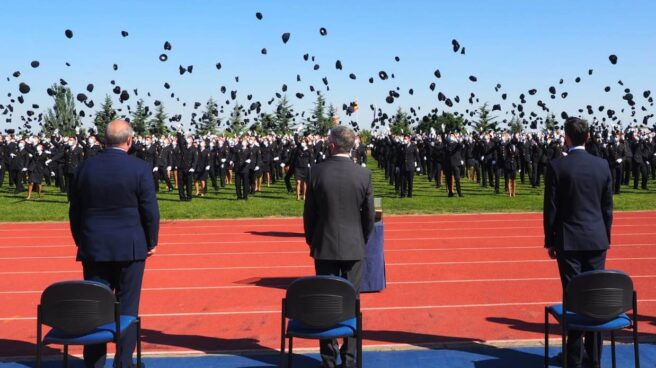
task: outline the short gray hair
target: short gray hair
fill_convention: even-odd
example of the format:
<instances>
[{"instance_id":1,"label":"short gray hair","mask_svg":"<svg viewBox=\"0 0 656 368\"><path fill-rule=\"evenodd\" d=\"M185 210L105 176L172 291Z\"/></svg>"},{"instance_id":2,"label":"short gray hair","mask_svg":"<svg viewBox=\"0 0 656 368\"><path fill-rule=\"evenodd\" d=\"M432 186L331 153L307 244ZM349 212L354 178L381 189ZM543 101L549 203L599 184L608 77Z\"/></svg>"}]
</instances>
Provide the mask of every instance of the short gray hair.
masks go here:
<instances>
[{"instance_id":1,"label":"short gray hair","mask_svg":"<svg viewBox=\"0 0 656 368\"><path fill-rule=\"evenodd\" d=\"M128 139L133 136L134 132L131 126L127 121L121 120L114 120L107 125L105 136L105 141L107 146L115 146L127 143Z\"/></svg>"},{"instance_id":2,"label":"short gray hair","mask_svg":"<svg viewBox=\"0 0 656 368\"><path fill-rule=\"evenodd\" d=\"M329 142L335 145L336 154L341 154L350 153L352 148L354 147L355 138L355 134L353 130L345 126L340 125L331 129L329 137Z\"/></svg>"}]
</instances>

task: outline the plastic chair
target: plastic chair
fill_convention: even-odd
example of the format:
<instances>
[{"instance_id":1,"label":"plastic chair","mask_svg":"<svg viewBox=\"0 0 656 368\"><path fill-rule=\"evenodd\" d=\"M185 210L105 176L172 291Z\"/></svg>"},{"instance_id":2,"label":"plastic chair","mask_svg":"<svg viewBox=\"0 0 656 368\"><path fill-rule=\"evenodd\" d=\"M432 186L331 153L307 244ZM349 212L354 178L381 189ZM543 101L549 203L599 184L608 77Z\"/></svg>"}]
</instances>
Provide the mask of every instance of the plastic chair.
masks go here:
<instances>
[{"instance_id":1,"label":"plastic chair","mask_svg":"<svg viewBox=\"0 0 656 368\"><path fill-rule=\"evenodd\" d=\"M562 328L563 367L567 368L567 351L566 347L568 330L575 330L589 332L610 332L612 360L612 367L616 368L615 339L615 331L631 327L633 334L635 368L639 368L639 360L637 295L630 277L623 272L614 270L602 270L585 272L572 278L563 294L563 304L559 304L545 307L545 345L544 366L548 368L548 356L549 314L557 319ZM594 348L593 363L598 364L598 345L596 340L593 344ZM630 310L632 311L632 318L625 313Z\"/></svg>"},{"instance_id":2,"label":"plastic chair","mask_svg":"<svg viewBox=\"0 0 656 368\"><path fill-rule=\"evenodd\" d=\"M63 345L64 349L63 363L66 368L68 364L68 345L86 345L112 342L116 343L116 356L120 355L121 343L121 337L132 324L136 325L137 341L137 367L141 367L141 344L140 317L120 315L120 305L111 289L105 285L97 282L87 281L66 281L53 284L46 288L42 294L40 303L37 308L37 344L36 367L41 368L43 346L54 344ZM49 326L53 328L42 338L42 325Z\"/></svg>"},{"instance_id":3,"label":"plastic chair","mask_svg":"<svg viewBox=\"0 0 656 368\"><path fill-rule=\"evenodd\" d=\"M355 337L357 341L357 367L362 368L362 316L360 310L360 301L354 288L350 282L342 278L333 276L317 276L297 279L287 289L286 296L282 301L280 367L282 367L285 356L285 339L289 338L289 352L287 362L288 367L292 368L293 352L293 338L299 338L320 340L347 337Z\"/></svg>"}]
</instances>

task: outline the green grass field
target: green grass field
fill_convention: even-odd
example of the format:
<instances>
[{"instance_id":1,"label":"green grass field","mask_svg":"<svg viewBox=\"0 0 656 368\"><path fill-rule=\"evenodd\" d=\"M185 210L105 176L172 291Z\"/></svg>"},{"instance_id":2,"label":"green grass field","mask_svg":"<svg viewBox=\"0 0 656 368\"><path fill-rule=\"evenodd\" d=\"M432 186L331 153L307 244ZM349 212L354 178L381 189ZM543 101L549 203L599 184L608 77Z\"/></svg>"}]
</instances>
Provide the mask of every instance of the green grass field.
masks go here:
<instances>
[{"instance_id":1,"label":"green grass field","mask_svg":"<svg viewBox=\"0 0 656 368\"><path fill-rule=\"evenodd\" d=\"M382 197L385 214L427 214L444 213L542 211L542 189L533 189L527 184L518 186L516 198L510 198L503 194L495 195L491 188L483 188L463 178L464 198L448 198L444 186L440 189L434 188L434 183L429 183L425 176L415 176L414 198L398 198L393 189L384 179L384 173L376 168L376 162L371 158L369 166L374 171L374 192L376 197ZM303 204L295 200L295 195L287 195L283 182L279 182L270 188L263 187L263 191L245 201L237 201L234 185L228 186L216 194L211 188L205 197L195 197L192 202L179 202L177 192L159 194L159 202L162 219L238 218L243 217L279 217L302 216ZM25 200L26 194L14 195L12 189L7 188L7 178L0 192L0 221L64 221L68 219L68 208L65 194L59 193L58 188L44 186L44 195L42 199ZM656 182L650 181L650 191L637 190L624 186L621 195L615 197L615 210L649 210L656 209Z\"/></svg>"}]
</instances>

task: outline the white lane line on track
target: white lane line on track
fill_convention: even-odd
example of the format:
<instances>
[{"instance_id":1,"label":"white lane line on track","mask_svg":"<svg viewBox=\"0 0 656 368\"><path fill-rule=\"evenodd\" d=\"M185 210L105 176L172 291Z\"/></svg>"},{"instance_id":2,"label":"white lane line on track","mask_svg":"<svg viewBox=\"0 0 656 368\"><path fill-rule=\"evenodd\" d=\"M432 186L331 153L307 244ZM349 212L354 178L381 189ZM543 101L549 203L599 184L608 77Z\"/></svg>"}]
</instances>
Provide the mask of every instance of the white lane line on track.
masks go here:
<instances>
[{"instance_id":1,"label":"white lane line on track","mask_svg":"<svg viewBox=\"0 0 656 368\"><path fill-rule=\"evenodd\" d=\"M279 236L274 233L282 233L299 234L297 235L287 235L284 237L295 238L300 238L304 237L303 229L286 229L283 231L270 231L274 235L260 234L254 234L251 232L206 232L200 233L196 232L190 233L169 232L160 231L160 238L166 237L187 236L235 236L239 235L246 236L262 236L275 238ZM518 226L516 227L471 227L449 228L427 228L423 227L419 229L410 229L406 228L400 229L385 229L385 233L394 232L392 233L426 231L461 231L470 233L475 230L486 231L519 230L523 230L536 229L541 230L543 226ZM64 235L24 236L1 236L0 240L21 239L68 239L72 241L71 233ZM650 227L650 224L638 225L628 224L630 225L613 225L614 228ZM632 234L612 234L615 235L634 235Z\"/></svg>"},{"instance_id":2,"label":"white lane line on track","mask_svg":"<svg viewBox=\"0 0 656 368\"><path fill-rule=\"evenodd\" d=\"M261 220L254 220L252 219L244 221L253 221L254 223L247 223L233 224L227 223L229 219L214 220L218 223L207 225L194 225L193 222L204 222L208 220L184 221L177 222L174 220L161 222L162 227L170 229L175 229L178 225L181 229L200 228L222 228L220 227L232 228L241 226L248 227L276 227L289 226L289 222L281 223L266 223L268 224L257 223L268 219L264 218ZM462 223L465 216L479 217L502 216L510 216L519 215L516 213L509 213L507 214L452 214L463 217L457 220L408 221L396 221L393 216L386 218L386 225L392 225L427 224L445 224ZM68 222L61 222L61 226L45 228L40 227L30 223L11 223L12 229L7 229L0 228L0 232L10 232L19 230L42 231L69 231ZM516 218L506 219L502 218L490 219L476 219L476 223L492 223L499 222L503 223L514 222L538 222L542 221L542 216L538 213L530 213L536 218ZM656 216L626 216L616 213L613 220L618 221L649 220L655 220ZM302 219L289 219L290 222L297 225L302 224ZM233 219L239 222L243 221L239 219ZM436 215L439 216L452 216L450 215ZM0 223L0 226L5 226L5 224Z\"/></svg>"},{"instance_id":3,"label":"white lane line on track","mask_svg":"<svg viewBox=\"0 0 656 368\"><path fill-rule=\"evenodd\" d=\"M501 307L524 306L530 306L539 305L543 306L560 303L560 301L540 301L536 302L524 302L502 303L469 304L445 305L400 306L372 307L366 307L362 308L363 312L403 310L424 310L443 309L466 308L486 308ZM150 314L148 313L140 314L140 317L154 318L155 317L186 317L209 316L221 316L267 314L280 314L281 310L257 310L253 311L232 311L200 312L158 313ZM36 320L36 317L0 317L0 321L31 321ZM651 303L656 302L656 299L644 299L637 302L642 303Z\"/></svg>"},{"instance_id":4,"label":"white lane line on track","mask_svg":"<svg viewBox=\"0 0 656 368\"><path fill-rule=\"evenodd\" d=\"M527 249L539 251L543 251L543 247L539 246L509 246L507 247L466 247L432 248L409 248L405 249L401 248L389 249L385 249L385 253L410 252L441 252L469 250L487 250L491 251ZM158 253L157 257L175 257L218 256L260 255L287 254L299 254L308 255L308 250L299 251L293 250L282 250L280 251L244 252L216 252L194 253ZM0 257L0 261L5 260L17 260L60 259L72 259L76 256L72 255L54 256L31 256L9 257ZM625 244L615 245L611 246L622 248L629 247L656 246L656 243L637 243L635 244Z\"/></svg>"},{"instance_id":5,"label":"white lane line on track","mask_svg":"<svg viewBox=\"0 0 656 368\"><path fill-rule=\"evenodd\" d=\"M490 279L467 279L445 280L406 281L388 281L386 285L413 285L436 284L471 283L517 282L559 281L561 279L557 277L538 277L534 278L512 278ZM210 290L250 289L268 287L285 287L289 284L283 283L279 284L273 284L264 286L256 285L226 285L204 286L159 287L148 287L142 288L142 291L152 292L169 291L187 291ZM0 291L0 295L5 294L9 295L12 294L18 295L23 294L40 294L43 290L20 290L16 291ZM632 279L647 279L656 278L656 275L632 275Z\"/></svg>"},{"instance_id":6,"label":"white lane line on track","mask_svg":"<svg viewBox=\"0 0 656 368\"><path fill-rule=\"evenodd\" d=\"M444 237L429 237L407 238L386 238L385 241L415 241L432 240L436 241L449 240L464 240L497 239L522 239L527 238L542 239L545 235L510 235L488 236L466 236ZM179 245L183 246L210 245L233 244L267 244L278 243L283 244L296 243L305 244L305 240L255 240L253 241L201 241L179 242L163 242L158 244L161 245L175 246ZM13 248L50 248L74 246L74 243L61 245L8 245L0 246L0 249ZM656 233L645 233L619 234L615 233L612 237L633 236L656 236Z\"/></svg>"},{"instance_id":7,"label":"white lane line on track","mask_svg":"<svg viewBox=\"0 0 656 368\"><path fill-rule=\"evenodd\" d=\"M448 261L428 262L386 263L387 267L392 266L394 267L415 266L458 265L485 264L507 264L530 263L550 263L556 261L549 259L528 259L526 260L511 260L489 261ZM168 272L177 271L208 271L258 269L286 269L315 268L309 264L307 265L294 265L272 266L236 266L214 267L188 268L147 268L148 272L164 271ZM0 272L0 275L44 274L55 274L80 273L82 270L55 270L51 271L6 271ZM656 257L626 257L622 258L607 258L607 261L651 261L656 260Z\"/></svg>"}]
</instances>

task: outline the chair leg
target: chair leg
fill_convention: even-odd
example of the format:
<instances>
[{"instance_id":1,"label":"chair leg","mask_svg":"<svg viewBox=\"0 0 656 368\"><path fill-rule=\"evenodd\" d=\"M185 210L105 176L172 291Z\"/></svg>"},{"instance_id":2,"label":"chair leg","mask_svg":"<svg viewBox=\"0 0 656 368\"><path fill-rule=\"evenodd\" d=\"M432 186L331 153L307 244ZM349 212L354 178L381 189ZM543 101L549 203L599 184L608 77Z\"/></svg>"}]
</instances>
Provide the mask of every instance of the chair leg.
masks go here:
<instances>
[{"instance_id":1,"label":"chair leg","mask_svg":"<svg viewBox=\"0 0 656 368\"><path fill-rule=\"evenodd\" d=\"M563 364L563 368L567 368L568 364L567 358L568 360L567 348L566 343L567 345L567 328L563 325L562 332L562 338L561 336L562 342L562 350Z\"/></svg>"},{"instance_id":2,"label":"chair leg","mask_svg":"<svg viewBox=\"0 0 656 368\"><path fill-rule=\"evenodd\" d=\"M136 329L137 337L136 335L137 343L137 368L141 368L142 366L142 357L141 336L141 321L139 317L136 321Z\"/></svg>"},{"instance_id":3,"label":"chair leg","mask_svg":"<svg viewBox=\"0 0 656 368\"><path fill-rule=\"evenodd\" d=\"M358 368L362 368L363 364L363 360L362 341L362 336L361 332L358 336L357 343L357 366Z\"/></svg>"},{"instance_id":4,"label":"chair leg","mask_svg":"<svg viewBox=\"0 0 656 368\"><path fill-rule=\"evenodd\" d=\"M549 362L549 331L548 310L546 306L545 308L544 329L544 368L548 368Z\"/></svg>"},{"instance_id":5,"label":"chair leg","mask_svg":"<svg viewBox=\"0 0 656 368\"><path fill-rule=\"evenodd\" d=\"M284 363L285 353L286 343L285 345L286 339L283 332L282 336L281 337L281 342L280 355L278 368L282 368Z\"/></svg>"},{"instance_id":6,"label":"chair leg","mask_svg":"<svg viewBox=\"0 0 656 368\"><path fill-rule=\"evenodd\" d=\"M65 368L68 367L68 345L64 345L63 352L63 364Z\"/></svg>"},{"instance_id":7,"label":"chair leg","mask_svg":"<svg viewBox=\"0 0 656 368\"><path fill-rule=\"evenodd\" d=\"M634 354L635 368L640 368L639 347L638 339L637 320L634 325L633 334Z\"/></svg>"},{"instance_id":8,"label":"chair leg","mask_svg":"<svg viewBox=\"0 0 656 368\"><path fill-rule=\"evenodd\" d=\"M288 364L287 363L288 368L292 368L293 356L293 337L289 337L289 350L287 362Z\"/></svg>"},{"instance_id":9,"label":"chair leg","mask_svg":"<svg viewBox=\"0 0 656 368\"><path fill-rule=\"evenodd\" d=\"M600 337L600 333L594 333L592 334L593 338L593 355L592 359L594 367L598 367L600 363L599 360L599 350L598 341Z\"/></svg>"},{"instance_id":10,"label":"chair leg","mask_svg":"<svg viewBox=\"0 0 656 368\"><path fill-rule=\"evenodd\" d=\"M614 331L611 331L610 333L611 345L611 350L612 364L612 368L616 368L616 359L615 340Z\"/></svg>"}]
</instances>

